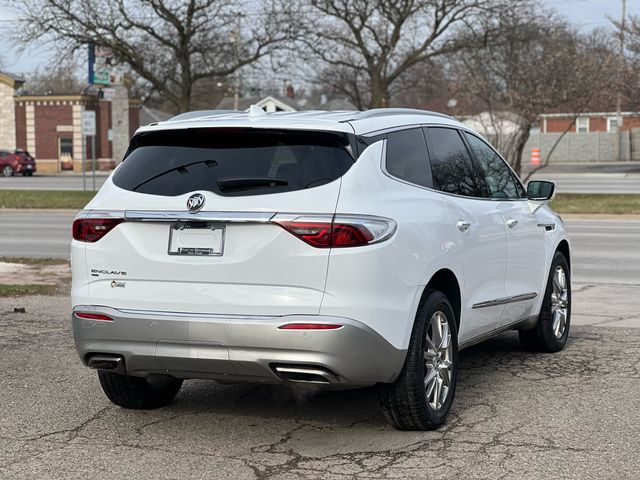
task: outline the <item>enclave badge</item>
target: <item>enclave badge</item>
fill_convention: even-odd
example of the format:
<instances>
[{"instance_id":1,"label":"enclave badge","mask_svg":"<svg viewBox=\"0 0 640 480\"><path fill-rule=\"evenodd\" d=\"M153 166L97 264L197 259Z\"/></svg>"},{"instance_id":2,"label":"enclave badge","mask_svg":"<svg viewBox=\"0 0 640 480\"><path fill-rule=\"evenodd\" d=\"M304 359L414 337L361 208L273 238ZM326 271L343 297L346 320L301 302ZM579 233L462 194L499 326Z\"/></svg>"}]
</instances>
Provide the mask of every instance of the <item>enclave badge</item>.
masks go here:
<instances>
[{"instance_id":1,"label":"enclave badge","mask_svg":"<svg viewBox=\"0 0 640 480\"><path fill-rule=\"evenodd\" d=\"M203 207L205 203L205 199L204 195L197 193L199 194L194 194L189 197L187 201L187 207L189 211L194 213L198 211Z\"/></svg>"}]
</instances>

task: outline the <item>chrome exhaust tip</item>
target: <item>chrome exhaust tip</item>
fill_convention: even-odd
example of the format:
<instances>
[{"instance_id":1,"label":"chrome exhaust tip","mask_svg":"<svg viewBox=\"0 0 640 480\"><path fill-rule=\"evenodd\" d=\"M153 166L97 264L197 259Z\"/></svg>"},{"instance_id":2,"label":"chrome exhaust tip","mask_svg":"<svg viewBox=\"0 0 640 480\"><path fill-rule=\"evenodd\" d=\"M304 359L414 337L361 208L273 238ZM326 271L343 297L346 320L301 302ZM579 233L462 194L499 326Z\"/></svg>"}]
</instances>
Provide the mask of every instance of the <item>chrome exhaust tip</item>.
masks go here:
<instances>
[{"instance_id":1,"label":"chrome exhaust tip","mask_svg":"<svg viewBox=\"0 0 640 480\"><path fill-rule=\"evenodd\" d=\"M125 372L124 359L123 357L115 355L98 354L92 356L88 358L87 363L90 368L95 369L112 371L117 372Z\"/></svg>"},{"instance_id":2,"label":"chrome exhaust tip","mask_svg":"<svg viewBox=\"0 0 640 480\"><path fill-rule=\"evenodd\" d=\"M288 381L298 383L326 384L337 383L338 379L334 373L321 367L313 366L293 366L277 365L273 367L278 376Z\"/></svg>"}]
</instances>

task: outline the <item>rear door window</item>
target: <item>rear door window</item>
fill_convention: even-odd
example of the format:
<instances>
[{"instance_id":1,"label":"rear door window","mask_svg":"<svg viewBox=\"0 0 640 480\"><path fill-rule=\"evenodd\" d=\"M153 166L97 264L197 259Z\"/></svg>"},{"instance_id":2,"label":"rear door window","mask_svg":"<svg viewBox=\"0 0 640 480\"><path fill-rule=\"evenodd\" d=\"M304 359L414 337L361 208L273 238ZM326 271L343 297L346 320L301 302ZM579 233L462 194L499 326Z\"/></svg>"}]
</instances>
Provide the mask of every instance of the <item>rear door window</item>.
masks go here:
<instances>
[{"instance_id":1,"label":"rear door window","mask_svg":"<svg viewBox=\"0 0 640 480\"><path fill-rule=\"evenodd\" d=\"M355 163L350 151L350 140L347 135L336 133L283 131L250 129L190 129L150 132L139 134L133 139L128 153L123 163L114 174L113 180L116 185L127 190L143 193L170 196L177 196L197 190L211 191L222 196L241 196L277 193L312 188L331 182L341 177Z\"/></svg>"},{"instance_id":2,"label":"rear door window","mask_svg":"<svg viewBox=\"0 0 640 480\"><path fill-rule=\"evenodd\" d=\"M471 158L457 129L436 127L430 127L426 129L426 134L434 188L444 192L464 196L483 197L482 179L472 163Z\"/></svg>"},{"instance_id":3,"label":"rear door window","mask_svg":"<svg viewBox=\"0 0 640 480\"><path fill-rule=\"evenodd\" d=\"M421 128L414 128L405 130L389 133L387 138L386 159L386 168L389 173L394 176L412 183L428 187L432 187L431 175L429 171L428 156L424 135Z\"/></svg>"}]
</instances>

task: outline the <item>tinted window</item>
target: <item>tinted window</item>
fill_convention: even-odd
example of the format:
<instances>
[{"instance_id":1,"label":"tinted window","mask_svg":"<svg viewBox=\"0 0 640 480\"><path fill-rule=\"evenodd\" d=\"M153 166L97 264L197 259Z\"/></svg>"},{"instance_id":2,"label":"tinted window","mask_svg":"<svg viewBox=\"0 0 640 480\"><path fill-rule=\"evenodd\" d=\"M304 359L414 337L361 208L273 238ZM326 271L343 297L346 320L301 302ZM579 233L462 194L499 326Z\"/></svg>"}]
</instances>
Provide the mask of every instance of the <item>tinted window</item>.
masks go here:
<instances>
[{"instance_id":1,"label":"tinted window","mask_svg":"<svg viewBox=\"0 0 640 480\"><path fill-rule=\"evenodd\" d=\"M489 196L493 198L521 198L524 193L519 183L515 179L512 171L490 146L476 136L470 134L466 134L467 139L484 175L485 184L488 190Z\"/></svg>"},{"instance_id":2,"label":"tinted window","mask_svg":"<svg viewBox=\"0 0 640 480\"><path fill-rule=\"evenodd\" d=\"M391 174L401 179L420 185L431 187L432 183L429 173L427 150L424 135L421 128L416 128L389 133L387 138L386 165L387 171Z\"/></svg>"},{"instance_id":3,"label":"tinted window","mask_svg":"<svg viewBox=\"0 0 640 480\"><path fill-rule=\"evenodd\" d=\"M318 132L301 132L247 129L194 129L192 130L152 132L136 136L123 163L114 175L113 182L120 187L135 192L171 196L175 196L198 190L205 190L227 196L253 195L284 192L316 187L330 182L342 176L355 162L349 153L349 138L344 135Z\"/></svg>"},{"instance_id":4,"label":"tinted window","mask_svg":"<svg viewBox=\"0 0 640 480\"><path fill-rule=\"evenodd\" d=\"M467 196L482 196L481 182L477 172L473 167L469 154L457 130L448 128L439 128L429 127L426 131L434 188L449 193Z\"/></svg>"}]
</instances>

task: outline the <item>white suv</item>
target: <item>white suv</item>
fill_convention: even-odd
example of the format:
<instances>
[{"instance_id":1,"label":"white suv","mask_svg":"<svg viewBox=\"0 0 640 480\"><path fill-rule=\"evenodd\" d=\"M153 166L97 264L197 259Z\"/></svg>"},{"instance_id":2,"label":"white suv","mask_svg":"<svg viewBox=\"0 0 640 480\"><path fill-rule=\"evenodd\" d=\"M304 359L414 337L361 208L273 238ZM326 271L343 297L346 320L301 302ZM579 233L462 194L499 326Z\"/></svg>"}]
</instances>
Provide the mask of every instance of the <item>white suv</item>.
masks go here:
<instances>
[{"instance_id":1,"label":"white suv","mask_svg":"<svg viewBox=\"0 0 640 480\"><path fill-rule=\"evenodd\" d=\"M561 218L546 206L555 188L551 182L530 182L528 191L495 150L477 134L448 116L417 110L387 109L358 112L265 113L255 106L247 113L194 113L138 129L124 160L74 222L72 248L72 320L76 347L82 361L97 372L108 399L125 408L154 408L169 404L187 378L208 378L223 382L298 382L347 387L379 384L384 415L399 429L432 429L443 423L452 403L456 384L459 350L509 329L517 329L526 347L546 351L562 350L568 338L571 305L569 245Z\"/></svg>"}]
</instances>

